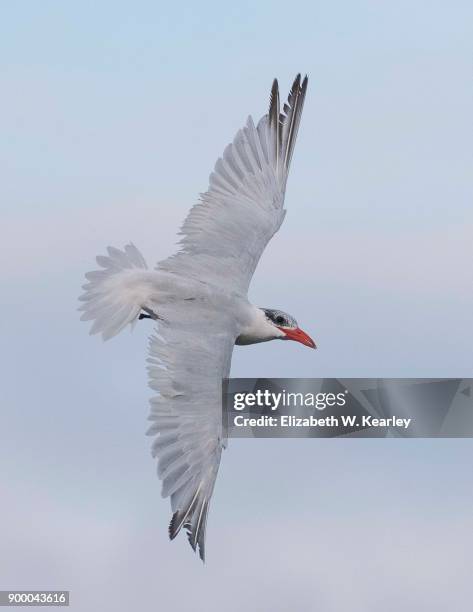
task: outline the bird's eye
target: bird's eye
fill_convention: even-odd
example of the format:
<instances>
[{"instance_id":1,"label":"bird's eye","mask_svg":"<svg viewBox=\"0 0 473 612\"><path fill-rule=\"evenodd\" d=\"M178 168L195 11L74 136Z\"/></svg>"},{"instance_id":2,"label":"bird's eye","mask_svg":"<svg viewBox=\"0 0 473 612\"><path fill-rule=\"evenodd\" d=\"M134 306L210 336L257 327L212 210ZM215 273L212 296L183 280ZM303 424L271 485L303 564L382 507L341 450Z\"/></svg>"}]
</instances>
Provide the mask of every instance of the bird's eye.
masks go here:
<instances>
[{"instance_id":1,"label":"bird's eye","mask_svg":"<svg viewBox=\"0 0 473 612\"><path fill-rule=\"evenodd\" d=\"M280 325L283 325L285 322L285 320L283 316L280 315L276 317L276 321L275 322Z\"/></svg>"}]
</instances>

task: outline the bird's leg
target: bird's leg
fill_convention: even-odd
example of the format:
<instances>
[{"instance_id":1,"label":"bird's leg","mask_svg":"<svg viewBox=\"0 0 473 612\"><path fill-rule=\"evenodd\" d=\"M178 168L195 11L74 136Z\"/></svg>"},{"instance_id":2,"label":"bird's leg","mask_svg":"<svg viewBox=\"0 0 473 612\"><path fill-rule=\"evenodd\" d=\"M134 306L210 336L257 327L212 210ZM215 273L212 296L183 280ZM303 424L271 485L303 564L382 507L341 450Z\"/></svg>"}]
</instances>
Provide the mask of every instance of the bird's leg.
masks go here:
<instances>
[{"instance_id":1,"label":"bird's leg","mask_svg":"<svg viewBox=\"0 0 473 612\"><path fill-rule=\"evenodd\" d=\"M159 316L150 309L146 308L147 307L142 307L142 311L143 310L148 314L140 313L139 317L139 320L147 318L157 320L159 319Z\"/></svg>"}]
</instances>

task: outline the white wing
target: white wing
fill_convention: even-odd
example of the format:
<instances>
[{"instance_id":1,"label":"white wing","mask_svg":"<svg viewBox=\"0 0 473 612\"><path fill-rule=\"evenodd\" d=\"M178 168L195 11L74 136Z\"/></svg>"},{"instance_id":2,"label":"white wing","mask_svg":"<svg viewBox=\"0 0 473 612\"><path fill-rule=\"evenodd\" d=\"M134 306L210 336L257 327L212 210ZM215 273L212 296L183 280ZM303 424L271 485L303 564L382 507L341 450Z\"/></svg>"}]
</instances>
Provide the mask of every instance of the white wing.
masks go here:
<instances>
[{"instance_id":1,"label":"white wing","mask_svg":"<svg viewBox=\"0 0 473 612\"><path fill-rule=\"evenodd\" d=\"M149 419L153 422L148 433L157 436L152 447L153 455L158 457L158 474L162 481L162 497L170 496L173 515L169 528L169 534L172 540L183 526L187 529L189 541L194 550L198 544L200 556L203 561L205 553L205 528L210 498L212 494L219 464L222 446L222 422L221 407L222 379L229 374L231 357L236 335L235 323L231 314L212 307L206 302L189 299L177 302L160 308L159 336L153 336L150 341L149 375L150 386L160 394L151 399L151 413Z\"/></svg>"},{"instance_id":2,"label":"white wing","mask_svg":"<svg viewBox=\"0 0 473 612\"><path fill-rule=\"evenodd\" d=\"M283 208L286 183L290 164L301 116L308 80L306 76L302 84L299 74L295 80L282 113L279 112L279 94L277 80L273 82L269 113L262 118L256 128L250 116L245 127L238 132L232 144L228 145L210 177L209 189L191 210L181 229L181 251L158 264L158 268L216 285L233 292L246 293L255 268L266 245L282 223L285 212Z\"/></svg>"}]
</instances>

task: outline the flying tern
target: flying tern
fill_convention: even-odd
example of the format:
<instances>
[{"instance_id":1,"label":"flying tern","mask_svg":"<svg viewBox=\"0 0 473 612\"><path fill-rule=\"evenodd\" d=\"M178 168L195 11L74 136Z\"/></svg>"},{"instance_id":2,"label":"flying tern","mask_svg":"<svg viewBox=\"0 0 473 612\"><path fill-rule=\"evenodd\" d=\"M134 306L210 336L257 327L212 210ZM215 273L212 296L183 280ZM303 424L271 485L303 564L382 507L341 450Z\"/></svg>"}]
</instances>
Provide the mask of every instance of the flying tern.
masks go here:
<instances>
[{"instance_id":1,"label":"flying tern","mask_svg":"<svg viewBox=\"0 0 473 612\"><path fill-rule=\"evenodd\" d=\"M108 247L108 255L96 257L100 269L87 273L81 302L82 320L93 321L90 334L100 333L107 340L143 317L155 320L156 330L149 340L149 385L157 393L151 400L149 435L153 436L152 453L157 459L158 474L162 482L162 497L170 497L172 513L168 536L173 540L183 527L194 550L198 547L200 556L204 561L206 523L210 502L225 441L222 429L221 400L222 379L229 376L233 347L274 340L293 340L315 349L315 344L290 315L280 310L256 307L247 300L248 287L258 262L268 242L278 230L285 216L284 201L289 169L302 113L308 80L297 75L286 102L280 110L278 81L274 80L271 91L269 110L256 125L251 117L226 148L210 176L208 190L191 209L181 229L180 250L150 270L138 249L131 243L120 249Z\"/></svg>"}]
</instances>

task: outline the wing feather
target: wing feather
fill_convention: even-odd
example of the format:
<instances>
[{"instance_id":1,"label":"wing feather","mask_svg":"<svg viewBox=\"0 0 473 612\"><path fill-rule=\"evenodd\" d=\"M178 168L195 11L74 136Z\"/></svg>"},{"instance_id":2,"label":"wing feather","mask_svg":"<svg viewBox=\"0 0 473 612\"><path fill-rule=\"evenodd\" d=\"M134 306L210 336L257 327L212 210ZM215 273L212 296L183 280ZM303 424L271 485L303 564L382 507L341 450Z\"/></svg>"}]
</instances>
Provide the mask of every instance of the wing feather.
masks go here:
<instances>
[{"instance_id":1,"label":"wing feather","mask_svg":"<svg viewBox=\"0 0 473 612\"><path fill-rule=\"evenodd\" d=\"M157 470L162 482L162 496L171 498L172 518L169 527L169 534L172 540L183 527L187 530L189 542L194 550L198 549L202 560L205 555L205 533L206 519L219 465L223 441L221 406L221 380L229 375L231 356L237 331L231 314L204 301L200 302L183 300L167 305L162 305L160 311L159 334L151 337L149 350L148 369L151 387L159 391L159 395L151 399L150 419L151 425L147 433L155 437L152 446L152 455L158 459Z\"/></svg>"},{"instance_id":2,"label":"wing feather","mask_svg":"<svg viewBox=\"0 0 473 612\"><path fill-rule=\"evenodd\" d=\"M250 116L244 128L238 131L232 143L227 146L210 176L208 190L191 210L181 229L180 251L174 255L158 264L158 269L169 271L197 280L205 279L207 283L245 295L257 264L266 245L284 220L284 201L287 179L301 117L308 79L297 75L282 111L280 107L278 81L274 80L271 91L269 111L260 120L256 126Z\"/></svg>"}]
</instances>

